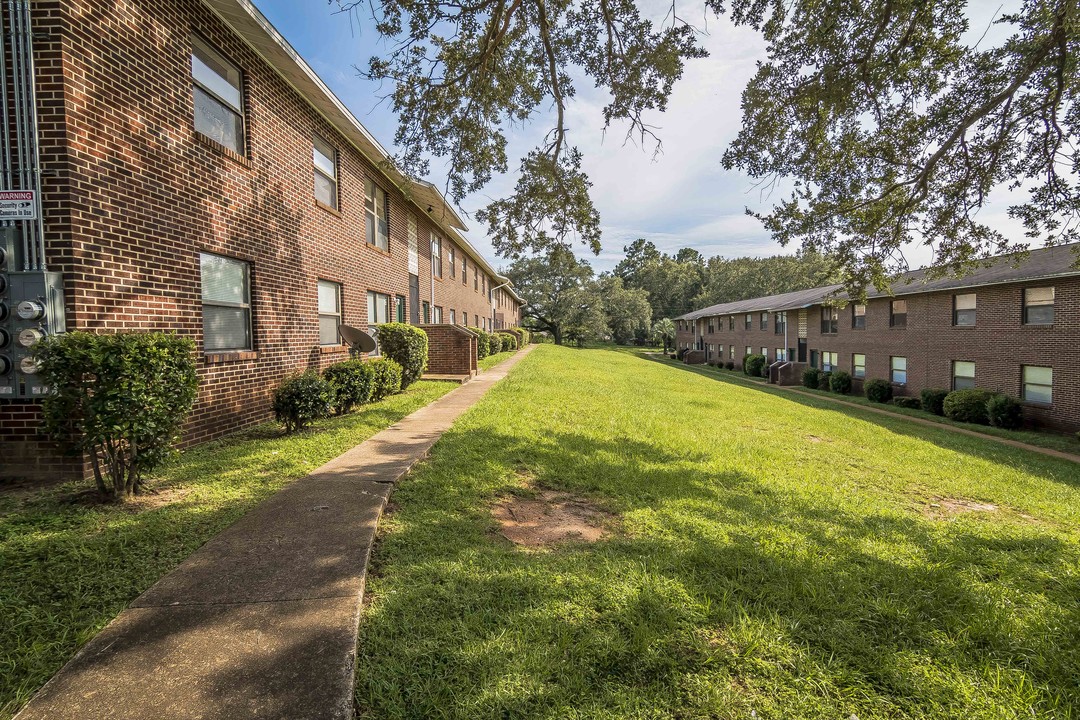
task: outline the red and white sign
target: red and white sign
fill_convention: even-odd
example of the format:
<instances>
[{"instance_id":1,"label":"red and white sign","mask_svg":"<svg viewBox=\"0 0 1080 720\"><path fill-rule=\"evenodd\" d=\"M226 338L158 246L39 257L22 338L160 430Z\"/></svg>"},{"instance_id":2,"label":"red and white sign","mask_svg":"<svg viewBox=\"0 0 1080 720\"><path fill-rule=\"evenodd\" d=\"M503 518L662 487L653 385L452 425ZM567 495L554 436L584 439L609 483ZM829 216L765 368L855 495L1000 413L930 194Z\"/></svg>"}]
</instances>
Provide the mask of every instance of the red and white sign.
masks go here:
<instances>
[{"instance_id":1,"label":"red and white sign","mask_svg":"<svg viewBox=\"0 0 1080 720\"><path fill-rule=\"evenodd\" d=\"M32 220L37 219L35 191L21 191L0 191L0 220Z\"/></svg>"}]
</instances>

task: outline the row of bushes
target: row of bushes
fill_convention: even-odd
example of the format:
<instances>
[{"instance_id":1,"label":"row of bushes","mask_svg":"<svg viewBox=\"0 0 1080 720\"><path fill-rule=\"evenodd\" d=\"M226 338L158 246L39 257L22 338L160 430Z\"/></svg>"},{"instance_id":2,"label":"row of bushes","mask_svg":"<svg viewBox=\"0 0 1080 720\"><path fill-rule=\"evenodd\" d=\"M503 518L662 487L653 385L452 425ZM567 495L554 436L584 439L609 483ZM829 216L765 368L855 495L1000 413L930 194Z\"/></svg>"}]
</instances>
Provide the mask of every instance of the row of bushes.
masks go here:
<instances>
[{"instance_id":1,"label":"row of bushes","mask_svg":"<svg viewBox=\"0 0 1080 720\"><path fill-rule=\"evenodd\" d=\"M328 366L322 375L312 370L287 377L274 392L272 404L276 419L284 425L287 432L294 432L321 418L334 414L341 415L360 405L380 400L403 389L403 368L397 361L383 357L369 361L352 359Z\"/></svg>"},{"instance_id":2,"label":"row of bushes","mask_svg":"<svg viewBox=\"0 0 1080 720\"><path fill-rule=\"evenodd\" d=\"M983 389L968 389L952 391L941 389L923 389L919 398L909 397L893 397L893 385L886 379L871 379L864 382L863 389L866 398L877 403L890 403L898 408L921 409L955 421L993 426L1008 429L1018 429L1022 423L1022 408L1018 400L1003 394ZM806 388L828 390L842 394L851 393L852 379L849 373L838 369L830 373L809 367L803 373L803 384Z\"/></svg>"},{"instance_id":3,"label":"row of bushes","mask_svg":"<svg viewBox=\"0 0 1080 720\"><path fill-rule=\"evenodd\" d=\"M478 335L478 359L483 359L489 356L498 354L501 352L514 351L518 349L518 338L514 333L498 331L490 333L476 326L467 328ZM528 342L527 334L523 338L523 342ZM522 329L521 333L527 333Z\"/></svg>"}]
</instances>

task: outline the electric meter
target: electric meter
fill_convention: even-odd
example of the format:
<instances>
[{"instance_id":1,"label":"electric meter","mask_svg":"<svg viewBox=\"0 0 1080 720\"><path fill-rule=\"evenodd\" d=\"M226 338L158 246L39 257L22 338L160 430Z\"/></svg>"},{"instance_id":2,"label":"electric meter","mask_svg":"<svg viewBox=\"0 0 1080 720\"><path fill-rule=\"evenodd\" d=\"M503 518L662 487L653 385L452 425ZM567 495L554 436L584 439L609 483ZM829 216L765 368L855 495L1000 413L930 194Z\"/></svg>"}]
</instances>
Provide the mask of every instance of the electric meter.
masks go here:
<instances>
[{"instance_id":1,"label":"electric meter","mask_svg":"<svg viewBox=\"0 0 1080 720\"><path fill-rule=\"evenodd\" d=\"M43 304L37 301L31 300L27 300L19 303L17 307L17 314L20 319L28 321L44 319L45 314L45 308Z\"/></svg>"},{"instance_id":2,"label":"electric meter","mask_svg":"<svg viewBox=\"0 0 1080 720\"><path fill-rule=\"evenodd\" d=\"M27 348L31 347L41 341L45 336L43 332L36 328L26 328L19 333L18 338L18 344Z\"/></svg>"},{"instance_id":3,"label":"electric meter","mask_svg":"<svg viewBox=\"0 0 1080 720\"><path fill-rule=\"evenodd\" d=\"M33 375L37 373L39 369L39 364L31 357L24 357L20 359L19 368L21 372L27 375Z\"/></svg>"}]
</instances>

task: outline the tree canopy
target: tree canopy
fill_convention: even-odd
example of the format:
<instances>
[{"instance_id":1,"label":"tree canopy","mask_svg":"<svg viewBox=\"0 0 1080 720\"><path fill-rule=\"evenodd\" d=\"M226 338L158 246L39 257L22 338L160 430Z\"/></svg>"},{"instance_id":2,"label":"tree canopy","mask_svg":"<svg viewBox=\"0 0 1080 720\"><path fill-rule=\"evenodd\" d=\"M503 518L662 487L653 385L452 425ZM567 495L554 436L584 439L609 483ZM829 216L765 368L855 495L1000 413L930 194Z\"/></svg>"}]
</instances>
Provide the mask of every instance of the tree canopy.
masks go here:
<instances>
[{"instance_id":1,"label":"tree canopy","mask_svg":"<svg viewBox=\"0 0 1080 720\"><path fill-rule=\"evenodd\" d=\"M722 160L767 186L793 187L789 195L758 216L778 241L830 256L852 289L884 284L889 275L907 269L903 253L910 242L931 243L937 268L959 272L984 256L1021 245L982 221L978 215L992 193L1010 186L1018 196L1009 213L1023 222L1030 240L1057 242L1077 239L1080 192L1074 180L1080 112L1076 105L1078 20L1077 0L1021 0L1018 10L995 18L997 43L982 42L979 27L971 28L967 0L867 0L859 3L824 0L703 0L704 10L760 31L767 42L767 57L743 93L743 127ZM399 117L397 163L416 176L427 175L429 157L446 160L450 199L459 201L508 169L507 131L543 117L551 121L543 141L521 159L516 189L478 212L498 252L512 256L580 242L596 253L600 246L600 219L591 199L580 150L570 143L565 112L582 80L609 92L602 120L640 141L657 140L648 119L664 109L686 62L704 57L697 30L683 19L703 9L672 4L665 18L654 22L635 0L416 0L332 0L348 11L370 13L387 49L368 62L367 76L390 84L390 102Z\"/></svg>"}]
</instances>

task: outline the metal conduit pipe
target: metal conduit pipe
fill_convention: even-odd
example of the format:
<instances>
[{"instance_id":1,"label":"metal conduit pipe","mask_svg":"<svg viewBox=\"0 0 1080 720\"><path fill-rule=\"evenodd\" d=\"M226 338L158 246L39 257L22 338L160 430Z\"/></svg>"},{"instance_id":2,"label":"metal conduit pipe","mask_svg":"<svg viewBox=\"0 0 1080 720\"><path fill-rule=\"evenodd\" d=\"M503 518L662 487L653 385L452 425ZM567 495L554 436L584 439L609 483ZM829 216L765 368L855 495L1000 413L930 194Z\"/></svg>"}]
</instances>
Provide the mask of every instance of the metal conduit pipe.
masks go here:
<instances>
[{"instance_id":1,"label":"metal conduit pipe","mask_svg":"<svg viewBox=\"0 0 1080 720\"><path fill-rule=\"evenodd\" d=\"M22 68L20 46L21 25L16 9L15 0L8 0L9 22L11 26L11 30L9 34L12 60L12 102L14 106L17 162L18 166L18 183L20 190L27 187L25 174L26 160L25 155L23 109L21 93L21 82ZM30 240L29 235L25 230L22 234L23 248L23 270L30 270Z\"/></svg>"},{"instance_id":2,"label":"metal conduit pipe","mask_svg":"<svg viewBox=\"0 0 1080 720\"><path fill-rule=\"evenodd\" d=\"M23 19L25 30L24 38L28 111L28 138L29 142L28 155L32 163L29 169L34 197L36 220L28 224L33 226L34 269L45 271L44 221L42 209L42 189L36 94L36 72L33 51L33 41L29 0L21 0Z\"/></svg>"},{"instance_id":3,"label":"metal conduit pipe","mask_svg":"<svg viewBox=\"0 0 1080 720\"><path fill-rule=\"evenodd\" d=\"M3 104L4 110L3 122L0 128L0 139L2 163L2 184L0 190L10 190L12 186L12 172L8 107L9 98L7 72L7 48L8 44L7 27L1 10L0 12L0 100ZM3 221L2 226L9 226L12 221Z\"/></svg>"}]
</instances>

